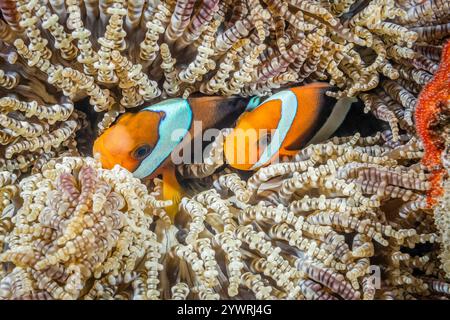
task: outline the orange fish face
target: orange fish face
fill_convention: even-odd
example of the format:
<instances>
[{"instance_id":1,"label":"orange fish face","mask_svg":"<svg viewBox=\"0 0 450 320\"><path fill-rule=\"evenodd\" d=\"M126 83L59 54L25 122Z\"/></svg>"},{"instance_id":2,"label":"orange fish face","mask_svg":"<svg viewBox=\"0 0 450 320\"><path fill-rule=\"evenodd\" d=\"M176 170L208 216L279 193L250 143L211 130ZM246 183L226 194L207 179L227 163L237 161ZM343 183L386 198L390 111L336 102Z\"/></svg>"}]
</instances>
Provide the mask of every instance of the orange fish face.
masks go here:
<instances>
[{"instance_id":1,"label":"orange fish face","mask_svg":"<svg viewBox=\"0 0 450 320\"><path fill-rule=\"evenodd\" d=\"M159 138L158 127L162 116L159 112L144 111L134 114L126 114L121 117L116 124L107 129L103 134L96 139L93 149L93 154L100 154L100 158L103 168L111 169L117 164L132 172L138 167L141 161L151 153Z\"/></svg>"},{"instance_id":2,"label":"orange fish face","mask_svg":"<svg viewBox=\"0 0 450 320\"><path fill-rule=\"evenodd\" d=\"M315 83L300 87L296 87L278 92L253 109L242 114L231 134L227 136L224 146L224 152L227 163L234 168L241 170L253 170L271 163L281 156L294 156L304 144L311 137L319 123L318 119L321 112L326 106L325 92L330 86L325 83ZM328 106L329 111L333 106Z\"/></svg>"},{"instance_id":3,"label":"orange fish face","mask_svg":"<svg viewBox=\"0 0 450 320\"><path fill-rule=\"evenodd\" d=\"M224 153L227 163L234 168L241 170L251 170L252 166L258 161L264 149L270 141L273 131L277 128L281 115L281 101L275 100L263 104L253 111L245 112L238 120L234 129L226 138L224 146Z\"/></svg>"}]
</instances>

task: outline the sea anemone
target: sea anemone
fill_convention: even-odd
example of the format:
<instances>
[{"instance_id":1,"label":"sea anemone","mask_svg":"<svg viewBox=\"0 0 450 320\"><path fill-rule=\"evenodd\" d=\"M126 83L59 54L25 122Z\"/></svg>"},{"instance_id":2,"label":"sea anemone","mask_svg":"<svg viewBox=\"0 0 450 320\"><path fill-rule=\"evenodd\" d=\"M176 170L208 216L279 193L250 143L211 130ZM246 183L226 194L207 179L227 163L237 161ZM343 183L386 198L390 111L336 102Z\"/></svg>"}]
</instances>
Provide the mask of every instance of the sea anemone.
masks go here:
<instances>
[{"instance_id":1,"label":"sea anemone","mask_svg":"<svg viewBox=\"0 0 450 320\"><path fill-rule=\"evenodd\" d=\"M84 0L1 0L0 5L0 240L0 299L399 299L448 298L450 293L449 186L449 63L450 5L444 0L299 1L295 0ZM162 180L140 181L124 168L103 169L90 150L93 140L113 123L119 115L171 97L188 97L192 95L267 96L283 88L325 80L337 89L327 93L334 98L355 97L360 101L352 109L362 108L373 116L362 119L377 128L363 137L357 131L362 127L350 118L336 136L321 143L309 145L295 156L247 174L224 164L222 144L216 138L208 158L201 164L178 165L177 173L186 190L173 223L163 209L170 204L162 200Z\"/></svg>"}]
</instances>

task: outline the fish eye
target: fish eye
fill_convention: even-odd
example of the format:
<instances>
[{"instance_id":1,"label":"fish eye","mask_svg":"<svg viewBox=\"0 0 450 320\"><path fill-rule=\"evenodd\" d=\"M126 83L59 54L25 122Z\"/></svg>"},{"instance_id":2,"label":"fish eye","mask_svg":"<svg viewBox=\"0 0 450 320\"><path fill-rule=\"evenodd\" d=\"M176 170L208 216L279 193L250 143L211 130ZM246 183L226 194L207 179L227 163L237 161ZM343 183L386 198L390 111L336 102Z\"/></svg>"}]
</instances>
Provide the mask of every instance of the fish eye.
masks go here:
<instances>
[{"instance_id":1,"label":"fish eye","mask_svg":"<svg viewBox=\"0 0 450 320\"><path fill-rule=\"evenodd\" d=\"M264 148L266 147L271 143L272 139L272 134L271 132L267 132L269 133L264 134L258 139L257 143L260 148Z\"/></svg>"},{"instance_id":2,"label":"fish eye","mask_svg":"<svg viewBox=\"0 0 450 320\"><path fill-rule=\"evenodd\" d=\"M132 154L135 159L140 160L144 158L150 153L152 149L150 145L146 144L145 144L138 147L134 150Z\"/></svg>"}]
</instances>

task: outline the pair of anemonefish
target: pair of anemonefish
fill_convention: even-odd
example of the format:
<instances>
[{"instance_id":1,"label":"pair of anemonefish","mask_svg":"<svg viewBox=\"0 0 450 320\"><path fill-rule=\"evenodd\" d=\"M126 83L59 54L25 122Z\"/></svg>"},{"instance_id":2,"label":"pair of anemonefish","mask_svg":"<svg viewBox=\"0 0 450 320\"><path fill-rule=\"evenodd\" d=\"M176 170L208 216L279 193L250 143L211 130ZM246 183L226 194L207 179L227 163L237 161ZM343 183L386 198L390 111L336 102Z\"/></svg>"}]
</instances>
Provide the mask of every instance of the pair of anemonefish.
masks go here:
<instances>
[{"instance_id":1,"label":"pair of anemonefish","mask_svg":"<svg viewBox=\"0 0 450 320\"><path fill-rule=\"evenodd\" d=\"M173 218L181 193L181 189L176 178L174 166L171 162L171 154L181 144L188 143L182 134L173 139L172 133L176 130L188 134L191 139L195 138L192 126L193 121L202 121L203 129L215 128L220 129L230 124L230 120L235 121L234 130L225 138L224 151L226 163L232 167L242 170L254 170L270 163L279 157L294 155L307 144L325 139L337 129L344 119L353 100L347 99L335 100L324 93L332 88L323 82L282 90L260 103L258 98L247 99L239 97L201 97L185 99L169 99L145 108L137 113L129 113L124 115L95 141L93 151L100 154L100 160L104 168L112 168L117 163L131 172L138 178L151 177L163 173L163 198L173 200L174 204L168 211ZM249 156L253 151L257 156ZM268 143L259 143L263 139Z\"/></svg>"}]
</instances>

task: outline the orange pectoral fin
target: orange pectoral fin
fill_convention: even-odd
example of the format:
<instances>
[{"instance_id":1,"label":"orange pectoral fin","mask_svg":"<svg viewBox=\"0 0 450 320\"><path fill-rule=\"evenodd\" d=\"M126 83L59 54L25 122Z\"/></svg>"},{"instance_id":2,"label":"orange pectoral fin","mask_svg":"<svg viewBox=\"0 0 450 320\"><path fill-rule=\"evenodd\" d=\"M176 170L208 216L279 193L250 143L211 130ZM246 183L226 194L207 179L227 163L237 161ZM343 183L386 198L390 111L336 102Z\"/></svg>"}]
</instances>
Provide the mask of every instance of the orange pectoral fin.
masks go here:
<instances>
[{"instance_id":1,"label":"orange pectoral fin","mask_svg":"<svg viewBox=\"0 0 450 320\"><path fill-rule=\"evenodd\" d=\"M178 181L176 177L175 168L174 166L168 166L162 170L163 182L163 200L172 200L172 205L165 208L165 210L169 216L172 222L173 222L178 211L178 206L181 200L183 193L182 188Z\"/></svg>"}]
</instances>

